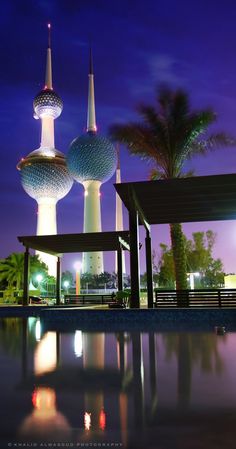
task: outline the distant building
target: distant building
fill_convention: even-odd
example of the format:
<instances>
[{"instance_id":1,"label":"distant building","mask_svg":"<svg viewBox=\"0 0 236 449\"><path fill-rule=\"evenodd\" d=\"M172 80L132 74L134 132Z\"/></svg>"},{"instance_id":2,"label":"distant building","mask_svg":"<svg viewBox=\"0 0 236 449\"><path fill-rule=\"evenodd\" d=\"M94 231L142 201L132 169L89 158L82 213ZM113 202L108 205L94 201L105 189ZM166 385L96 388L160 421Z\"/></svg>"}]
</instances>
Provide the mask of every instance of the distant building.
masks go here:
<instances>
[{"instance_id":1,"label":"distant building","mask_svg":"<svg viewBox=\"0 0 236 449\"><path fill-rule=\"evenodd\" d=\"M224 285L225 283L224 287L227 288L236 288L236 275L234 274L230 274L232 275L228 275L224 276Z\"/></svg>"}]
</instances>

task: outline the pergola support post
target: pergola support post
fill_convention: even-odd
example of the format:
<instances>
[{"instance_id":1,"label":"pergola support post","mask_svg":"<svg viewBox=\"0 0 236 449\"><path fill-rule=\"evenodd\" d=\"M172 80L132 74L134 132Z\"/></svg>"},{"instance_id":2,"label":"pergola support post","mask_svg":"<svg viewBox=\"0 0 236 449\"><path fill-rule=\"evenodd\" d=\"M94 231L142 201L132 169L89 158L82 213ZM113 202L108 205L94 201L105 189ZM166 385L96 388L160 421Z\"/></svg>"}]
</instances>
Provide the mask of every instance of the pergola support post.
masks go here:
<instances>
[{"instance_id":1,"label":"pergola support post","mask_svg":"<svg viewBox=\"0 0 236 449\"><path fill-rule=\"evenodd\" d=\"M27 247L25 247L24 260L24 269L23 288L23 303L22 301L23 306L27 306L29 303L29 248Z\"/></svg>"},{"instance_id":2,"label":"pergola support post","mask_svg":"<svg viewBox=\"0 0 236 449\"><path fill-rule=\"evenodd\" d=\"M56 305L60 305L61 299L61 261L59 256L57 259L57 265L56 282Z\"/></svg>"},{"instance_id":3,"label":"pergola support post","mask_svg":"<svg viewBox=\"0 0 236 449\"><path fill-rule=\"evenodd\" d=\"M122 291L123 289L123 267L122 252L122 248L120 244L117 250L117 267L118 285L118 291Z\"/></svg>"},{"instance_id":4,"label":"pergola support post","mask_svg":"<svg viewBox=\"0 0 236 449\"><path fill-rule=\"evenodd\" d=\"M138 218L138 214L136 210L129 211L129 220L130 242L130 265L131 287L131 291L130 308L140 308L140 288L139 265L139 245Z\"/></svg>"},{"instance_id":5,"label":"pergola support post","mask_svg":"<svg viewBox=\"0 0 236 449\"><path fill-rule=\"evenodd\" d=\"M153 278L152 259L151 240L150 232L146 229L145 247L146 253L146 263L147 283L147 290L148 308L153 308Z\"/></svg>"}]
</instances>

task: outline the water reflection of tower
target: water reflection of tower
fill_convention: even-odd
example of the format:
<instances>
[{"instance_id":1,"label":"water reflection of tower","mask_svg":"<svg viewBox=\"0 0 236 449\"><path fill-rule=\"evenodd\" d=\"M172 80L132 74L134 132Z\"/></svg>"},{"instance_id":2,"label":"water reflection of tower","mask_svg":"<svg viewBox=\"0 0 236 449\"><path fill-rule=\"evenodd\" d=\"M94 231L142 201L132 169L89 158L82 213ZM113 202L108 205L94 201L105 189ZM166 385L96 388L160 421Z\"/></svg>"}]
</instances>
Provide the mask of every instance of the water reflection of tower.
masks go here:
<instances>
[{"instance_id":1,"label":"water reflection of tower","mask_svg":"<svg viewBox=\"0 0 236 449\"><path fill-rule=\"evenodd\" d=\"M68 172L63 154L55 149L54 136L54 120L59 117L62 111L62 102L60 98L53 88L52 83L52 69L51 56L50 33L50 25L48 25L49 29L49 39L47 53L47 58L45 86L37 95L34 100L34 117L41 120L41 140L40 147L29 154L19 162L17 167L21 173L21 179L22 185L27 194L36 200L38 204L37 225L37 235L51 235L57 233L56 207L57 202L65 196L70 190L72 186L72 180ZM50 275L56 275L56 258L50 255L43 253L38 253L42 261L48 265Z\"/></svg>"},{"instance_id":2,"label":"water reflection of tower","mask_svg":"<svg viewBox=\"0 0 236 449\"><path fill-rule=\"evenodd\" d=\"M83 366L85 370L88 369L104 370L104 357L105 333L97 333L83 333ZM94 431L101 430L105 430L104 400L104 396L102 391L87 391L84 398L85 402L85 416L91 425L91 430ZM86 419L85 422L86 425Z\"/></svg>"},{"instance_id":3,"label":"water reflection of tower","mask_svg":"<svg viewBox=\"0 0 236 449\"><path fill-rule=\"evenodd\" d=\"M87 233L92 232L101 232L102 228L101 221L100 190L101 184L109 180L115 171L117 163L117 155L114 147L108 139L98 134L97 129L95 111L94 82L94 77L92 60L92 56L90 53L89 84L88 104L87 127L87 133L78 137L71 143L67 158L68 169L75 180L83 185L84 189L84 222L83 231ZM104 271L103 258L102 252L89 252L83 254L83 273L87 272L93 274L99 274Z\"/></svg>"},{"instance_id":4,"label":"water reflection of tower","mask_svg":"<svg viewBox=\"0 0 236 449\"><path fill-rule=\"evenodd\" d=\"M33 408L31 414L25 417L19 429L19 434L24 441L67 441L71 435L71 428L66 418L57 408L57 397L55 389L46 385L41 385L40 376L32 393L32 404ZM36 348L34 356L34 374L36 377L54 371L58 362L58 349L59 343L58 333L54 332L46 332L42 338L37 325L39 322L37 319L35 329L35 337L38 342ZM23 380L27 380L27 341L28 337L26 318L23 322L22 343L22 368Z\"/></svg>"}]
</instances>

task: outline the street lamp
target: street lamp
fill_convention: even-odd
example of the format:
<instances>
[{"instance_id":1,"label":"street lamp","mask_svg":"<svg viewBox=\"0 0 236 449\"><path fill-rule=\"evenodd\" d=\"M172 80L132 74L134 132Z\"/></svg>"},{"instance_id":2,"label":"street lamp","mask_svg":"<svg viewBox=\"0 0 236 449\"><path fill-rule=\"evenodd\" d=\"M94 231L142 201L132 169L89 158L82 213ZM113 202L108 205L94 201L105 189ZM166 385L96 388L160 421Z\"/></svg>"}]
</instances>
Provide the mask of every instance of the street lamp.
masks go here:
<instances>
[{"instance_id":1,"label":"street lamp","mask_svg":"<svg viewBox=\"0 0 236 449\"><path fill-rule=\"evenodd\" d=\"M36 277L36 279L38 283L38 289L40 289L40 284L43 279L43 278L42 274L38 274Z\"/></svg>"},{"instance_id":2,"label":"street lamp","mask_svg":"<svg viewBox=\"0 0 236 449\"><path fill-rule=\"evenodd\" d=\"M189 276L190 288L192 290L194 290L194 277L199 277L200 275L200 273L198 272L191 272L186 274Z\"/></svg>"},{"instance_id":3,"label":"street lamp","mask_svg":"<svg viewBox=\"0 0 236 449\"><path fill-rule=\"evenodd\" d=\"M63 284L63 285L67 292L68 294L68 289L70 284L68 280L65 280Z\"/></svg>"},{"instance_id":4,"label":"street lamp","mask_svg":"<svg viewBox=\"0 0 236 449\"><path fill-rule=\"evenodd\" d=\"M79 295L80 293L80 273L82 268L82 264L81 261L77 261L74 263L74 267L76 271L76 295Z\"/></svg>"}]
</instances>

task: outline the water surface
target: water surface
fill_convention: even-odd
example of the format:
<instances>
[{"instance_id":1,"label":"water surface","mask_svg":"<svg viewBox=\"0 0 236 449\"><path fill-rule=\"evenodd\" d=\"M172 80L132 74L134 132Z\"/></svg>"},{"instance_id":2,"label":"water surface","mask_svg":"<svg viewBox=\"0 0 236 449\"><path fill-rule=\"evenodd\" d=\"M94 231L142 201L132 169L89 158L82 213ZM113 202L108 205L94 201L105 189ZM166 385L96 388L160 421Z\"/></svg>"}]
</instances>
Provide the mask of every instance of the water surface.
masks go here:
<instances>
[{"instance_id":1,"label":"water surface","mask_svg":"<svg viewBox=\"0 0 236 449\"><path fill-rule=\"evenodd\" d=\"M236 333L228 333L218 337L214 331L206 333L153 332L149 333L128 332L112 333L83 332L79 329L75 332L62 333L51 331L42 334L40 322L37 318L22 319L6 318L0 320L1 405L0 412L0 447L108 447L174 449L189 449L214 448L235 449L236 385Z\"/></svg>"}]
</instances>

